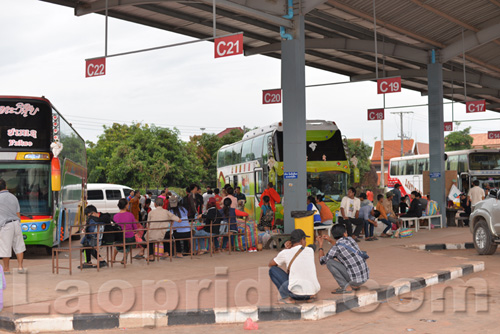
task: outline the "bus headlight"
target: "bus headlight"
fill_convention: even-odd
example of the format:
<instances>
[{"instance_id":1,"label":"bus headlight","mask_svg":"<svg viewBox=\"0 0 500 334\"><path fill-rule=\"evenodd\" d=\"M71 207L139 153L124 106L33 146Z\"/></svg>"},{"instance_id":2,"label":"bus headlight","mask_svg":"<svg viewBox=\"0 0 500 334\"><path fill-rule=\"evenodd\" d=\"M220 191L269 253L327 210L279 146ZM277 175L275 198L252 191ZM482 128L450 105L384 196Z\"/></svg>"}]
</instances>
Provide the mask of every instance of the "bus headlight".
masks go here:
<instances>
[{"instance_id":1,"label":"bus headlight","mask_svg":"<svg viewBox=\"0 0 500 334\"><path fill-rule=\"evenodd\" d=\"M27 224L22 224L22 231L28 231L29 227Z\"/></svg>"},{"instance_id":2,"label":"bus headlight","mask_svg":"<svg viewBox=\"0 0 500 334\"><path fill-rule=\"evenodd\" d=\"M32 224L31 226L31 230L36 230L37 229L37 225L36 224Z\"/></svg>"}]
</instances>

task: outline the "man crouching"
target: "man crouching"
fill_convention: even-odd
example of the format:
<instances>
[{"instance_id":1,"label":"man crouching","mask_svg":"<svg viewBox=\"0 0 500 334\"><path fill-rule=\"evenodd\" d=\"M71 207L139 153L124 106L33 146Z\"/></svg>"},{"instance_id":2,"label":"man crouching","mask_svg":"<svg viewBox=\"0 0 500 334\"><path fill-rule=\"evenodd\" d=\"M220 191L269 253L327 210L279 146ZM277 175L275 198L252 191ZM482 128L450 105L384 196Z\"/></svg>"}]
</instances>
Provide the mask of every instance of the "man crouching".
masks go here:
<instances>
[{"instance_id":1,"label":"man crouching","mask_svg":"<svg viewBox=\"0 0 500 334\"><path fill-rule=\"evenodd\" d=\"M351 293L360 289L360 286L368 280L369 276L369 269L364 258L360 254L360 250L356 242L347 234L345 226L337 224L332 227L331 233L334 239L326 235L318 239L319 250L319 260L321 265L326 265L328 269L332 274L340 287L331 293L337 294ZM326 255L322 247L325 239L333 245Z\"/></svg>"},{"instance_id":2,"label":"man crouching","mask_svg":"<svg viewBox=\"0 0 500 334\"><path fill-rule=\"evenodd\" d=\"M269 264L270 269L269 274L271 279L278 289L281 297L279 302L284 304L295 303L298 301L311 301L320 290L320 286L317 277L314 258L314 251L311 247L306 247L306 238L307 236L302 229L297 229L291 232L290 240L285 243L285 249L280 252ZM286 272L277 266L286 265L287 270Z\"/></svg>"}]
</instances>

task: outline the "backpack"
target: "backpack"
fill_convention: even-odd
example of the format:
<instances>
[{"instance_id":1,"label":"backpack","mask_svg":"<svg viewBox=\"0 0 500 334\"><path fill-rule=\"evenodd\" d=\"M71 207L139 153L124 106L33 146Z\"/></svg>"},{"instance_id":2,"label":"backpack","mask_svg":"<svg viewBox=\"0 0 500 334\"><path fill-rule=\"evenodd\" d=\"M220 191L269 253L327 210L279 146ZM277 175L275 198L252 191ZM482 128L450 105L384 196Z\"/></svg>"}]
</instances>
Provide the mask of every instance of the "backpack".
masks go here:
<instances>
[{"instance_id":1,"label":"backpack","mask_svg":"<svg viewBox=\"0 0 500 334\"><path fill-rule=\"evenodd\" d=\"M266 207L266 211L262 216L258 225L258 229L261 231L265 230L264 229L264 227L272 227L272 223L274 219L274 213L271 207L269 206L264 206Z\"/></svg>"}]
</instances>

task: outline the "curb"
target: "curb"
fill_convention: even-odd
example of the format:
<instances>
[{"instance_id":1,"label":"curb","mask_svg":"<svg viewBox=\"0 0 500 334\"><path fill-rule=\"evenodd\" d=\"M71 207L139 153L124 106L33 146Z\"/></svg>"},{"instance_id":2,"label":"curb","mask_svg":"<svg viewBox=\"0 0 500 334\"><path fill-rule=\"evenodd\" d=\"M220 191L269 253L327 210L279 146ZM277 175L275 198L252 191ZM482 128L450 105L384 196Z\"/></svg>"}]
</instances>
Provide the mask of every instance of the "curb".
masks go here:
<instances>
[{"instance_id":1,"label":"curb","mask_svg":"<svg viewBox=\"0 0 500 334\"><path fill-rule=\"evenodd\" d=\"M22 333L67 331L76 330L98 330L118 328L134 329L141 328L167 327L181 325L223 324L236 323L243 323L246 319L250 318L254 321L318 320L338 314L345 311L381 302L393 297L470 274L485 270L484 262L473 261L457 266L449 267L444 270L428 273L416 277L399 279L390 285L352 295L344 295L342 299L332 300L321 300L314 303L275 307L271 306L261 307L255 306L214 309L134 312L125 313L60 315L42 316L28 316L22 315L0 316L0 330Z\"/></svg>"},{"instance_id":2,"label":"curb","mask_svg":"<svg viewBox=\"0 0 500 334\"><path fill-rule=\"evenodd\" d=\"M468 242L464 243L454 243L432 244L420 244L408 245L404 247L411 248L415 248L421 250L451 250L470 249L474 249L475 247L473 242Z\"/></svg>"}]
</instances>

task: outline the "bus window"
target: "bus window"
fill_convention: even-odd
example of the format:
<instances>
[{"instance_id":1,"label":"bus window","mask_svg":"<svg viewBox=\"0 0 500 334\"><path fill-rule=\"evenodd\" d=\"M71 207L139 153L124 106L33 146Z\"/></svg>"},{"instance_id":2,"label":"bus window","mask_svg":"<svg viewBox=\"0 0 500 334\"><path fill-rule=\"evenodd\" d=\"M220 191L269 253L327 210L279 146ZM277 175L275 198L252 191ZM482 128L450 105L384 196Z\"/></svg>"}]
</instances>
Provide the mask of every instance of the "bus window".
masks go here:
<instances>
[{"instance_id":1,"label":"bus window","mask_svg":"<svg viewBox=\"0 0 500 334\"><path fill-rule=\"evenodd\" d=\"M467 155L463 154L461 155L459 155L458 168L458 174L459 174L463 173L468 172L467 159Z\"/></svg>"},{"instance_id":2,"label":"bus window","mask_svg":"<svg viewBox=\"0 0 500 334\"><path fill-rule=\"evenodd\" d=\"M406 173L408 175L413 175L417 174L415 172L416 159L410 159L412 160L407 160L406 163L407 168Z\"/></svg>"},{"instance_id":3,"label":"bus window","mask_svg":"<svg viewBox=\"0 0 500 334\"><path fill-rule=\"evenodd\" d=\"M237 164L241 162L241 148L242 144L241 143L237 143L232 146L232 148L230 162L228 165Z\"/></svg>"},{"instance_id":4,"label":"bus window","mask_svg":"<svg viewBox=\"0 0 500 334\"><path fill-rule=\"evenodd\" d=\"M399 175L399 161L391 161L390 175L391 174L393 176Z\"/></svg>"},{"instance_id":5,"label":"bus window","mask_svg":"<svg viewBox=\"0 0 500 334\"><path fill-rule=\"evenodd\" d=\"M261 136L254 138L252 146L252 160L262 159L262 146L264 138L264 136Z\"/></svg>"},{"instance_id":6,"label":"bus window","mask_svg":"<svg viewBox=\"0 0 500 334\"><path fill-rule=\"evenodd\" d=\"M217 163L219 167L225 166L224 159L225 153L225 149L221 150L218 153L217 159Z\"/></svg>"},{"instance_id":7,"label":"bus window","mask_svg":"<svg viewBox=\"0 0 500 334\"><path fill-rule=\"evenodd\" d=\"M262 153L263 161L264 164L267 164L269 157L273 156L271 155L272 151L269 151L270 141L272 141L271 133L269 133L264 136L264 137Z\"/></svg>"},{"instance_id":8,"label":"bus window","mask_svg":"<svg viewBox=\"0 0 500 334\"><path fill-rule=\"evenodd\" d=\"M452 155L448 157L447 163L449 166L450 167L446 170L457 170L458 172L459 156L457 155Z\"/></svg>"},{"instance_id":9,"label":"bus window","mask_svg":"<svg viewBox=\"0 0 500 334\"><path fill-rule=\"evenodd\" d=\"M233 178L233 188L236 188L238 185L238 175L234 175Z\"/></svg>"},{"instance_id":10,"label":"bus window","mask_svg":"<svg viewBox=\"0 0 500 334\"><path fill-rule=\"evenodd\" d=\"M260 194L262 193L264 189L263 184L263 173L262 169L258 169L260 170L255 170L255 194Z\"/></svg>"},{"instance_id":11,"label":"bus window","mask_svg":"<svg viewBox=\"0 0 500 334\"><path fill-rule=\"evenodd\" d=\"M415 174L423 174L423 171L427 170L426 169L426 159L417 159L417 173Z\"/></svg>"},{"instance_id":12,"label":"bus window","mask_svg":"<svg viewBox=\"0 0 500 334\"><path fill-rule=\"evenodd\" d=\"M250 139L244 142L243 143L241 153L241 162L247 162L252 160L251 157L252 145L253 139Z\"/></svg>"}]
</instances>

